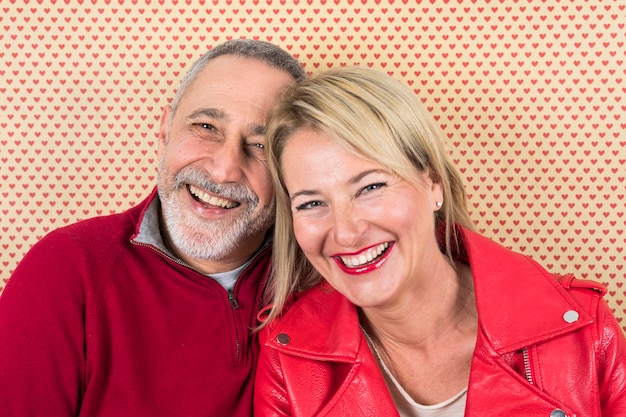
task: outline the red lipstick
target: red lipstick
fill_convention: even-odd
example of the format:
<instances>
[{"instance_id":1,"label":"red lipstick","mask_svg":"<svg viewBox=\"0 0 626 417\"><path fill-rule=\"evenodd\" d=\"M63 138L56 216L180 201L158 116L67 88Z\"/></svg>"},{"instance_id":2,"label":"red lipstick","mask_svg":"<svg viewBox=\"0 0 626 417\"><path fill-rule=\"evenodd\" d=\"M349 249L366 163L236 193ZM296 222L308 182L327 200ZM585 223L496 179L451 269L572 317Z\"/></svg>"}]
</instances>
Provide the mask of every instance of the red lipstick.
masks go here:
<instances>
[{"instance_id":1,"label":"red lipstick","mask_svg":"<svg viewBox=\"0 0 626 417\"><path fill-rule=\"evenodd\" d=\"M341 254L333 255L332 257L342 271L349 274L356 275L368 273L381 267L386 261L389 257L394 245L394 242L389 242L389 246L385 250L378 258L369 263L362 265L354 267L349 267L342 261L341 256L354 256L357 254ZM364 249L358 253L362 253L366 251L371 248Z\"/></svg>"}]
</instances>

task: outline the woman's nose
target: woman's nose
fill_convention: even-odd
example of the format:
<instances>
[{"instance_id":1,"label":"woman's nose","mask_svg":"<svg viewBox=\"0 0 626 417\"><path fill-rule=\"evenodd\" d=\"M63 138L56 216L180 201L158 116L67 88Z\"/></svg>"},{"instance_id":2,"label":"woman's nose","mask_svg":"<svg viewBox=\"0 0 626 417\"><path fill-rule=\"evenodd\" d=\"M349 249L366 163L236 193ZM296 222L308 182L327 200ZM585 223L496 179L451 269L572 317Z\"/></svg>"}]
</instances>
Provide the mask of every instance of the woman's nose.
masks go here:
<instances>
[{"instance_id":1,"label":"woman's nose","mask_svg":"<svg viewBox=\"0 0 626 417\"><path fill-rule=\"evenodd\" d=\"M334 209L333 218L333 231L336 243L346 247L354 246L358 244L367 227L367 223L359 214L352 204L347 204L344 206L335 210Z\"/></svg>"}]
</instances>

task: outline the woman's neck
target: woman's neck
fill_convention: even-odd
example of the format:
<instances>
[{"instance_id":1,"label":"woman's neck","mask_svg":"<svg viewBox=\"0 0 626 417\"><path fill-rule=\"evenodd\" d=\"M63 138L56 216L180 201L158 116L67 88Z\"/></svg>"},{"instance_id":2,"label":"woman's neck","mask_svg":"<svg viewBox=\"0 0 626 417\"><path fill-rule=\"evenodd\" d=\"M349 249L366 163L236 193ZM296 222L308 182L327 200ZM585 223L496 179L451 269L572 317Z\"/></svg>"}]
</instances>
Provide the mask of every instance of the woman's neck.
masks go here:
<instances>
[{"instance_id":1,"label":"woman's neck","mask_svg":"<svg viewBox=\"0 0 626 417\"><path fill-rule=\"evenodd\" d=\"M414 348L427 348L450 331L461 331L469 327L473 329L477 320L473 287L473 283L469 267L464 264L458 264L454 267L446 262L444 266L433 270L433 274L414 287L412 293L403 298L401 302L391 307L373 307L361 309L361 321L363 326L378 343L386 344L410 346Z\"/></svg>"}]
</instances>

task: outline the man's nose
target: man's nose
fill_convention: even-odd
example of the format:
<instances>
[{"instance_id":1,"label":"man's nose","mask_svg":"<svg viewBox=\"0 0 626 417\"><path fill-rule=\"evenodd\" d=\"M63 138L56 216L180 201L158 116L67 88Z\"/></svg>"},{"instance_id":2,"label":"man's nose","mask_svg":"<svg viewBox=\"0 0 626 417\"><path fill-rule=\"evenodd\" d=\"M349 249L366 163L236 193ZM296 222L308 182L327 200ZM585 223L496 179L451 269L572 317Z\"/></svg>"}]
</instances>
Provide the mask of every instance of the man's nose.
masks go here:
<instances>
[{"instance_id":1,"label":"man's nose","mask_svg":"<svg viewBox=\"0 0 626 417\"><path fill-rule=\"evenodd\" d=\"M213 148L212 152L205 163L205 168L210 174L212 179L217 183L236 183L241 181L243 176L242 172L245 159L244 150L239 141L232 139L228 139Z\"/></svg>"}]
</instances>

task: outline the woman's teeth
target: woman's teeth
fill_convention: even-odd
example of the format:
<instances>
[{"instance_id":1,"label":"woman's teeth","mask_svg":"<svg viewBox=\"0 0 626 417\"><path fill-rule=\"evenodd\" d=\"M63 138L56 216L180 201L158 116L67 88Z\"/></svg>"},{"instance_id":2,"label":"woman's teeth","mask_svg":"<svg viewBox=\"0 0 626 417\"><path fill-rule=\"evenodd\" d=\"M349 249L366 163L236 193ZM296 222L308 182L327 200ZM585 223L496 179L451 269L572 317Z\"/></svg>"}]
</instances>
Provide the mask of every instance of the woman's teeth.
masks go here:
<instances>
[{"instance_id":1,"label":"woman's teeth","mask_svg":"<svg viewBox=\"0 0 626 417\"><path fill-rule=\"evenodd\" d=\"M341 256L340 259L346 266L350 268L359 267L364 265L370 263L375 260L389 247L389 243L385 242L373 247L362 253L356 256Z\"/></svg>"}]
</instances>

